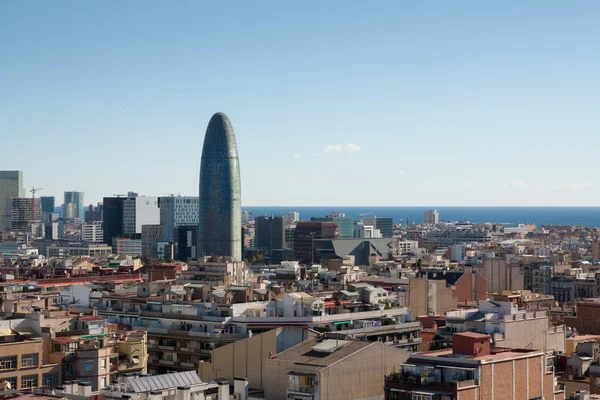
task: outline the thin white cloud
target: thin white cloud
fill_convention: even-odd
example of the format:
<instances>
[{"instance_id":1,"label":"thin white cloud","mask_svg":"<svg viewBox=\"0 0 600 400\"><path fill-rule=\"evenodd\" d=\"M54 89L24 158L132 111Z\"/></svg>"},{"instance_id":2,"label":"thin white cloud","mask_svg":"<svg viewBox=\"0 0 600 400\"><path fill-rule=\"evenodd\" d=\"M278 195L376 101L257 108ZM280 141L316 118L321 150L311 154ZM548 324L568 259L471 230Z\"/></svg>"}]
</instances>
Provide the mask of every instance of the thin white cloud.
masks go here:
<instances>
[{"instance_id":1,"label":"thin white cloud","mask_svg":"<svg viewBox=\"0 0 600 400\"><path fill-rule=\"evenodd\" d=\"M403 176L407 174L406 173L404 170L400 170L399 173L399 175Z\"/></svg>"},{"instance_id":2,"label":"thin white cloud","mask_svg":"<svg viewBox=\"0 0 600 400\"><path fill-rule=\"evenodd\" d=\"M324 146L319 153L314 154L317 155L325 155L329 153L336 152L341 152L342 150L342 145L340 144L336 144L334 145L331 144Z\"/></svg>"},{"instance_id":3,"label":"thin white cloud","mask_svg":"<svg viewBox=\"0 0 600 400\"><path fill-rule=\"evenodd\" d=\"M512 188L524 188L526 185L526 183L522 181L518 180L512 180L505 185Z\"/></svg>"},{"instance_id":4,"label":"thin white cloud","mask_svg":"<svg viewBox=\"0 0 600 400\"><path fill-rule=\"evenodd\" d=\"M557 190L572 191L576 191L589 189L592 185L593 184L589 181L582 181L584 182L574 183L568 183L556 186L552 187Z\"/></svg>"},{"instance_id":5,"label":"thin white cloud","mask_svg":"<svg viewBox=\"0 0 600 400\"><path fill-rule=\"evenodd\" d=\"M351 153L360 151L362 149L357 145L352 143L348 143L344 145L340 144L329 144L323 147L320 152L313 155L318 156L322 156L331 153L347 152Z\"/></svg>"},{"instance_id":6,"label":"thin white cloud","mask_svg":"<svg viewBox=\"0 0 600 400\"><path fill-rule=\"evenodd\" d=\"M465 187L473 187L474 185L475 184L471 181L465 181L464 184Z\"/></svg>"},{"instance_id":7,"label":"thin white cloud","mask_svg":"<svg viewBox=\"0 0 600 400\"><path fill-rule=\"evenodd\" d=\"M343 150L349 152L356 152L361 150L362 149L358 146L352 143L345 144Z\"/></svg>"},{"instance_id":8,"label":"thin white cloud","mask_svg":"<svg viewBox=\"0 0 600 400\"><path fill-rule=\"evenodd\" d=\"M301 157L300 154L296 153L294 153L293 156L294 159L299 159Z\"/></svg>"}]
</instances>

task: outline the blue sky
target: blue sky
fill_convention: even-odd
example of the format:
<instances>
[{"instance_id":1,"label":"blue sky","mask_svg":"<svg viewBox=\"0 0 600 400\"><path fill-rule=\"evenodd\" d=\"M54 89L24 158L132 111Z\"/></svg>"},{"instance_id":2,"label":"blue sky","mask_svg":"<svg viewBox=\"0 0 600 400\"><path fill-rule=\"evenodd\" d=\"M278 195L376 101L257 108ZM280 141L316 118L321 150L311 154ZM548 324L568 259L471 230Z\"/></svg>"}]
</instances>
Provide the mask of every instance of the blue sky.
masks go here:
<instances>
[{"instance_id":1,"label":"blue sky","mask_svg":"<svg viewBox=\"0 0 600 400\"><path fill-rule=\"evenodd\" d=\"M416 2L280 1L117 1L89 2L73 1L0 1L0 169L24 169L26 187L44 186L43 194L61 197L64 189L85 190L87 202L98 202L104 196L131 190L148 195L197 195L201 146L206 126L213 112L222 111L230 116L237 136L242 173L242 205L597 205L600 188L596 163L600 147L600 1Z\"/></svg>"}]
</instances>

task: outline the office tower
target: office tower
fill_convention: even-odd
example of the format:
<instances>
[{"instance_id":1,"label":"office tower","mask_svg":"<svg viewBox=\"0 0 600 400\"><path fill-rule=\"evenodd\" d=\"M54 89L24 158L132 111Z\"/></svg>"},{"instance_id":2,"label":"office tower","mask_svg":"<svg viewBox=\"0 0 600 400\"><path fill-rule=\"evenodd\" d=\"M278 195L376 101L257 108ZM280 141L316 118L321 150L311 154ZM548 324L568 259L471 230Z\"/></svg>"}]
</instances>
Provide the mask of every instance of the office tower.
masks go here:
<instances>
[{"instance_id":1,"label":"office tower","mask_svg":"<svg viewBox=\"0 0 600 400\"><path fill-rule=\"evenodd\" d=\"M336 223L328 221L301 221L296 224L294 232L293 246L296 259L301 263L307 264L314 262L319 262L319 257L315 250L314 241L320 239L332 239L337 238L337 227Z\"/></svg>"},{"instance_id":2,"label":"office tower","mask_svg":"<svg viewBox=\"0 0 600 400\"><path fill-rule=\"evenodd\" d=\"M127 197L106 197L103 201L103 232L104 242L112 246L114 237L132 237L141 235L143 225L156 225L160 223L160 214L158 206L158 197L151 197L139 196L135 193L129 192Z\"/></svg>"},{"instance_id":3,"label":"office tower","mask_svg":"<svg viewBox=\"0 0 600 400\"><path fill-rule=\"evenodd\" d=\"M61 206L62 211L61 215L63 219L74 219L76 216L76 204L74 203L66 203Z\"/></svg>"},{"instance_id":4,"label":"office tower","mask_svg":"<svg viewBox=\"0 0 600 400\"><path fill-rule=\"evenodd\" d=\"M176 253L176 260L183 261L188 261L197 258L197 245L198 241L197 237L198 233L198 225L181 225L175 228Z\"/></svg>"},{"instance_id":5,"label":"office tower","mask_svg":"<svg viewBox=\"0 0 600 400\"><path fill-rule=\"evenodd\" d=\"M337 212L333 212L324 217L312 217L311 220L321 222L333 222L337 225L339 237L341 239L354 239L354 232L353 221L352 217L346 217L345 213Z\"/></svg>"},{"instance_id":6,"label":"office tower","mask_svg":"<svg viewBox=\"0 0 600 400\"><path fill-rule=\"evenodd\" d=\"M53 196L41 196L40 199L42 211L42 213L54 213L55 211L55 197Z\"/></svg>"},{"instance_id":7,"label":"office tower","mask_svg":"<svg viewBox=\"0 0 600 400\"><path fill-rule=\"evenodd\" d=\"M285 234L283 218L281 217L269 216L255 217L255 235L254 248L261 250L266 250L269 256L272 255L273 250L277 249L281 249L285 247Z\"/></svg>"},{"instance_id":8,"label":"office tower","mask_svg":"<svg viewBox=\"0 0 600 400\"><path fill-rule=\"evenodd\" d=\"M233 129L229 118L223 113L217 113L211 118L206 131L202 153L200 173L199 194L200 199L199 208L198 256L207 255L230 256L233 261L242 261L241 192L240 175L238 152Z\"/></svg>"},{"instance_id":9,"label":"office tower","mask_svg":"<svg viewBox=\"0 0 600 400\"><path fill-rule=\"evenodd\" d=\"M192 197L170 196L168 197L159 197L158 202L160 213L160 224L162 227L162 241L169 242L174 242L174 231L178 226L185 225L198 225L198 212L199 198L196 196Z\"/></svg>"},{"instance_id":10,"label":"office tower","mask_svg":"<svg viewBox=\"0 0 600 400\"><path fill-rule=\"evenodd\" d=\"M362 221L365 226L371 226L380 231L381 237L386 238L391 238L393 235L393 218L389 217L375 217L371 218L364 218Z\"/></svg>"},{"instance_id":11,"label":"office tower","mask_svg":"<svg viewBox=\"0 0 600 400\"><path fill-rule=\"evenodd\" d=\"M25 197L25 191L23 185L23 171L0 171L0 232L5 231L9 231L12 227L12 199Z\"/></svg>"},{"instance_id":12,"label":"office tower","mask_svg":"<svg viewBox=\"0 0 600 400\"><path fill-rule=\"evenodd\" d=\"M39 198L13 198L11 202L12 206L11 217L11 221L12 229L23 232L29 230L30 225L34 222L41 222L41 207Z\"/></svg>"},{"instance_id":13,"label":"office tower","mask_svg":"<svg viewBox=\"0 0 600 400\"><path fill-rule=\"evenodd\" d=\"M435 225L439 223L439 214L437 210L430 210L424 213L424 223L430 225Z\"/></svg>"},{"instance_id":14,"label":"office tower","mask_svg":"<svg viewBox=\"0 0 600 400\"><path fill-rule=\"evenodd\" d=\"M73 218L80 218L82 221L84 218L84 192L72 191L64 191L64 204L71 203L75 204L75 210L76 208L75 214Z\"/></svg>"}]
</instances>

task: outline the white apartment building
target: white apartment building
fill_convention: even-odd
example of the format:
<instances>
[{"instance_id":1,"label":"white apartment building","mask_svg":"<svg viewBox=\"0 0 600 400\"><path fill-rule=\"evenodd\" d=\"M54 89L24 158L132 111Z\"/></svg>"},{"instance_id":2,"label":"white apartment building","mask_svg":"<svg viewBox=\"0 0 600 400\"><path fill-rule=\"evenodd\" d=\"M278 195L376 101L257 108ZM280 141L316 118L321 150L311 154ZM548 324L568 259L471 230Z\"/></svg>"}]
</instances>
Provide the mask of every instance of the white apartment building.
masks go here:
<instances>
[{"instance_id":1,"label":"white apartment building","mask_svg":"<svg viewBox=\"0 0 600 400\"><path fill-rule=\"evenodd\" d=\"M428 225L434 225L439 224L440 220L439 212L436 210L430 210L424 213L424 223Z\"/></svg>"},{"instance_id":2,"label":"white apartment building","mask_svg":"<svg viewBox=\"0 0 600 400\"><path fill-rule=\"evenodd\" d=\"M354 238L382 238L380 230L375 228L370 225L366 225L361 222L355 222L354 227Z\"/></svg>"},{"instance_id":3,"label":"white apartment building","mask_svg":"<svg viewBox=\"0 0 600 400\"><path fill-rule=\"evenodd\" d=\"M160 224L160 214L158 206L158 198L154 197L138 196L132 193L134 196L128 196L123 203L123 234L142 234L142 225L153 225Z\"/></svg>"},{"instance_id":4,"label":"white apartment building","mask_svg":"<svg viewBox=\"0 0 600 400\"><path fill-rule=\"evenodd\" d=\"M187 225L198 224L199 219L199 198L192 196L171 196L167 197L160 197L158 202L160 211L160 224L162 227L162 241L169 242L174 242L174 231L178 226Z\"/></svg>"},{"instance_id":5,"label":"white apartment building","mask_svg":"<svg viewBox=\"0 0 600 400\"><path fill-rule=\"evenodd\" d=\"M88 223L82 224L81 229L81 237L82 241L90 243L102 243L103 239L102 221L95 221Z\"/></svg>"},{"instance_id":6,"label":"white apartment building","mask_svg":"<svg viewBox=\"0 0 600 400\"><path fill-rule=\"evenodd\" d=\"M299 212L293 211L291 212L287 212L283 217L286 222L286 223L291 224L299 221L300 219L300 217Z\"/></svg>"},{"instance_id":7,"label":"white apartment building","mask_svg":"<svg viewBox=\"0 0 600 400\"><path fill-rule=\"evenodd\" d=\"M25 191L23 185L23 171L0 171L0 232L5 231L9 231L12 227L12 199L25 197Z\"/></svg>"},{"instance_id":8,"label":"white apartment building","mask_svg":"<svg viewBox=\"0 0 600 400\"><path fill-rule=\"evenodd\" d=\"M244 210L243 212L242 210L242 223L247 223L251 221L253 221L253 213L249 211Z\"/></svg>"},{"instance_id":9,"label":"white apartment building","mask_svg":"<svg viewBox=\"0 0 600 400\"><path fill-rule=\"evenodd\" d=\"M77 213L77 208L75 203L65 203L61 206L62 210L62 218L65 219L73 219L76 217Z\"/></svg>"}]
</instances>

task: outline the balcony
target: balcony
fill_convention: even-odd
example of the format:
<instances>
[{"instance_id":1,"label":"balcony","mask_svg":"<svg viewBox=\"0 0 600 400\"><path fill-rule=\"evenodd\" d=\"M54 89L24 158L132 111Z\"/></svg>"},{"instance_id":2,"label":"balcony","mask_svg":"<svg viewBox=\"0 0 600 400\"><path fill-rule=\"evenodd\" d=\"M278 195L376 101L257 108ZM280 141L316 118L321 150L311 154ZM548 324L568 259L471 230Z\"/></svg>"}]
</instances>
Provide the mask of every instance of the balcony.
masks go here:
<instances>
[{"instance_id":1,"label":"balcony","mask_svg":"<svg viewBox=\"0 0 600 400\"><path fill-rule=\"evenodd\" d=\"M288 392L305 393L310 394L314 393L314 387L311 385L290 384L288 384L288 385Z\"/></svg>"},{"instance_id":2,"label":"balcony","mask_svg":"<svg viewBox=\"0 0 600 400\"><path fill-rule=\"evenodd\" d=\"M160 350L176 351L175 350L175 346L169 346L163 345L159 345L158 348Z\"/></svg>"}]
</instances>

